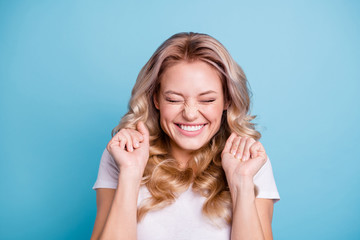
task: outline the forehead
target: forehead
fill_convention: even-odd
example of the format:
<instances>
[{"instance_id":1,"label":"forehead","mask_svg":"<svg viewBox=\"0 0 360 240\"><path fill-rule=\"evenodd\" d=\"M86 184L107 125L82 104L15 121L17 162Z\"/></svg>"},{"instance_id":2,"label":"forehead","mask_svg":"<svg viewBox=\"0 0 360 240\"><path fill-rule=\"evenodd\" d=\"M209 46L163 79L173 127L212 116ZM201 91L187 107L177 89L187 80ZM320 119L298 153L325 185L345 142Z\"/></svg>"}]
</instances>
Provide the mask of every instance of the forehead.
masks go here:
<instances>
[{"instance_id":1,"label":"forehead","mask_svg":"<svg viewBox=\"0 0 360 240\"><path fill-rule=\"evenodd\" d=\"M166 69L161 78L160 83L160 92L173 91L180 92L185 95L191 95L201 93L199 92L213 91L217 93L222 93L222 84L221 79L217 70L213 67L207 63L200 61L188 62L182 61Z\"/></svg>"}]
</instances>

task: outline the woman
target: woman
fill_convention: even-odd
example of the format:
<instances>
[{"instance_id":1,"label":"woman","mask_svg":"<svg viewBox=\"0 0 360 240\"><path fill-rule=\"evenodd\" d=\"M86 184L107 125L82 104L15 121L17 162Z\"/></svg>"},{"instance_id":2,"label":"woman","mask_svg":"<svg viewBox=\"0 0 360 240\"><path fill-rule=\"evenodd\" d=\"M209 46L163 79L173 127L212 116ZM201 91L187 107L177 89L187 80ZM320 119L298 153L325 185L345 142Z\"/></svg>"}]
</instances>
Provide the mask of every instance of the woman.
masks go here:
<instances>
[{"instance_id":1,"label":"woman","mask_svg":"<svg viewBox=\"0 0 360 240\"><path fill-rule=\"evenodd\" d=\"M112 138L102 156L97 180L93 188L97 190L97 214L92 239L260 239L272 239L271 225L274 199L279 199L273 176L270 162L261 143L257 141L261 135L254 128L254 124L250 122L255 117L249 115L250 98L245 75L223 46L216 40L208 35L195 33L178 33L166 40L156 51L140 72L133 90L129 105L129 110L112 133Z\"/></svg>"}]
</instances>

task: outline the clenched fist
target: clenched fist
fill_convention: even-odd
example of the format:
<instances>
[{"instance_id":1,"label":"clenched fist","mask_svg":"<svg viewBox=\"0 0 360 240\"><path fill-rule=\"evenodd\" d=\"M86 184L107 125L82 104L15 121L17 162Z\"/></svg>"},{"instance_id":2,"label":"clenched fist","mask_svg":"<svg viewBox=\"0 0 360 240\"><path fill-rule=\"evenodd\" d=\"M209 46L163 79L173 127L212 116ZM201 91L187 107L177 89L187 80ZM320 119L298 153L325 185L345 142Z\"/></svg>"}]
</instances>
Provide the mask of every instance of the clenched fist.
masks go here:
<instances>
[{"instance_id":1,"label":"clenched fist","mask_svg":"<svg viewBox=\"0 0 360 240\"><path fill-rule=\"evenodd\" d=\"M227 180L229 185L234 186L239 185L242 179L252 179L255 175L265 163L267 159L267 156L264 148L260 142L254 140L253 138L241 137L234 133L232 133L228 139L225 145L224 149L222 153L222 166L225 172Z\"/></svg>"},{"instance_id":2,"label":"clenched fist","mask_svg":"<svg viewBox=\"0 0 360 240\"><path fill-rule=\"evenodd\" d=\"M107 146L107 149L119 167L120 173L125 171L131 171L136 173L140 177L142 176L149 157L149 132L147 128L144 123L140 121L137 125L137 130L129 129L121 129L110 141Z\"/></svg>"}]
</instances>

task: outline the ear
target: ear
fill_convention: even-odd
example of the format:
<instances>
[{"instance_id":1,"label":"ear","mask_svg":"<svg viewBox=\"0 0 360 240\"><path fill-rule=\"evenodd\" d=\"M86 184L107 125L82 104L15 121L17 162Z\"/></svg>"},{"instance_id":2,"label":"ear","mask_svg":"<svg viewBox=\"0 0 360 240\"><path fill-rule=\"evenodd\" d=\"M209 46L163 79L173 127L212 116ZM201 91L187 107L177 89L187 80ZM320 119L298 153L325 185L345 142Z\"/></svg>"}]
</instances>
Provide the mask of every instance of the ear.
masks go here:
<instances>
[{"instance_id":1,"label":"ear","mask_svg":"<svg viewBox=\"0 0 360 240\"><path fill-rule=\"evenodd\" d=\"M156 109L159 110L158 96L157 93L154 93L153 97L153 101Z\"/></svg>"}]
</instances>

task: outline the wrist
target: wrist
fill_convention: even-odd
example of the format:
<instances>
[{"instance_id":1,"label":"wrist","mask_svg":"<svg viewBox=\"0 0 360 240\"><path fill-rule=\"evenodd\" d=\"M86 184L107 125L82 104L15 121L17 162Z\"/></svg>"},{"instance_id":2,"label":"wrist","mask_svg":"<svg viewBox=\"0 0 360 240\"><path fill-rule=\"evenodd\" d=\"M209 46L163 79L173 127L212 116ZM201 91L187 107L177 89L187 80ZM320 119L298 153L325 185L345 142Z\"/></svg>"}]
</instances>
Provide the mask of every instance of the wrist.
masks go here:
<instances>
[{"instance_id":1,"label":"wrist","mask_svg":"<svg viewBox=\"0 0 360 240\"><path fill-rule=\"evenodd\" d=\"M138 185L139 187L141 182L143 173L138 169L131 169L128 168L124 169L120 169L119 174L118 180L118 184L121 184L126 183L126 185L129 185L133 187Z\"/></svg>"},{"instance_id":2,"label":"wrist","mask_svg":"<svg viewBox=\"0 0 360 240\"><path fill-rule=\"evenodd\" d=\"M229 186L232 198L234 202L239 198L244 200L253 201L255 200L255 185L252 177L242 177L239 181L235 182L230 185Z\"/></svg>"},{"instance_id":3,"label":"wrist","mask_svg":"<svg viewBox=\"0 0 360 240\"><path fill-rule=\"evenodd\" d=\"M229 187L232 188L237 188L235 189L242 191L240 190L245 190L252 189L254 186L253 177L244 176L240 176L238 177L232 181L229 182Z\"/></svg>"}]
</instances>

